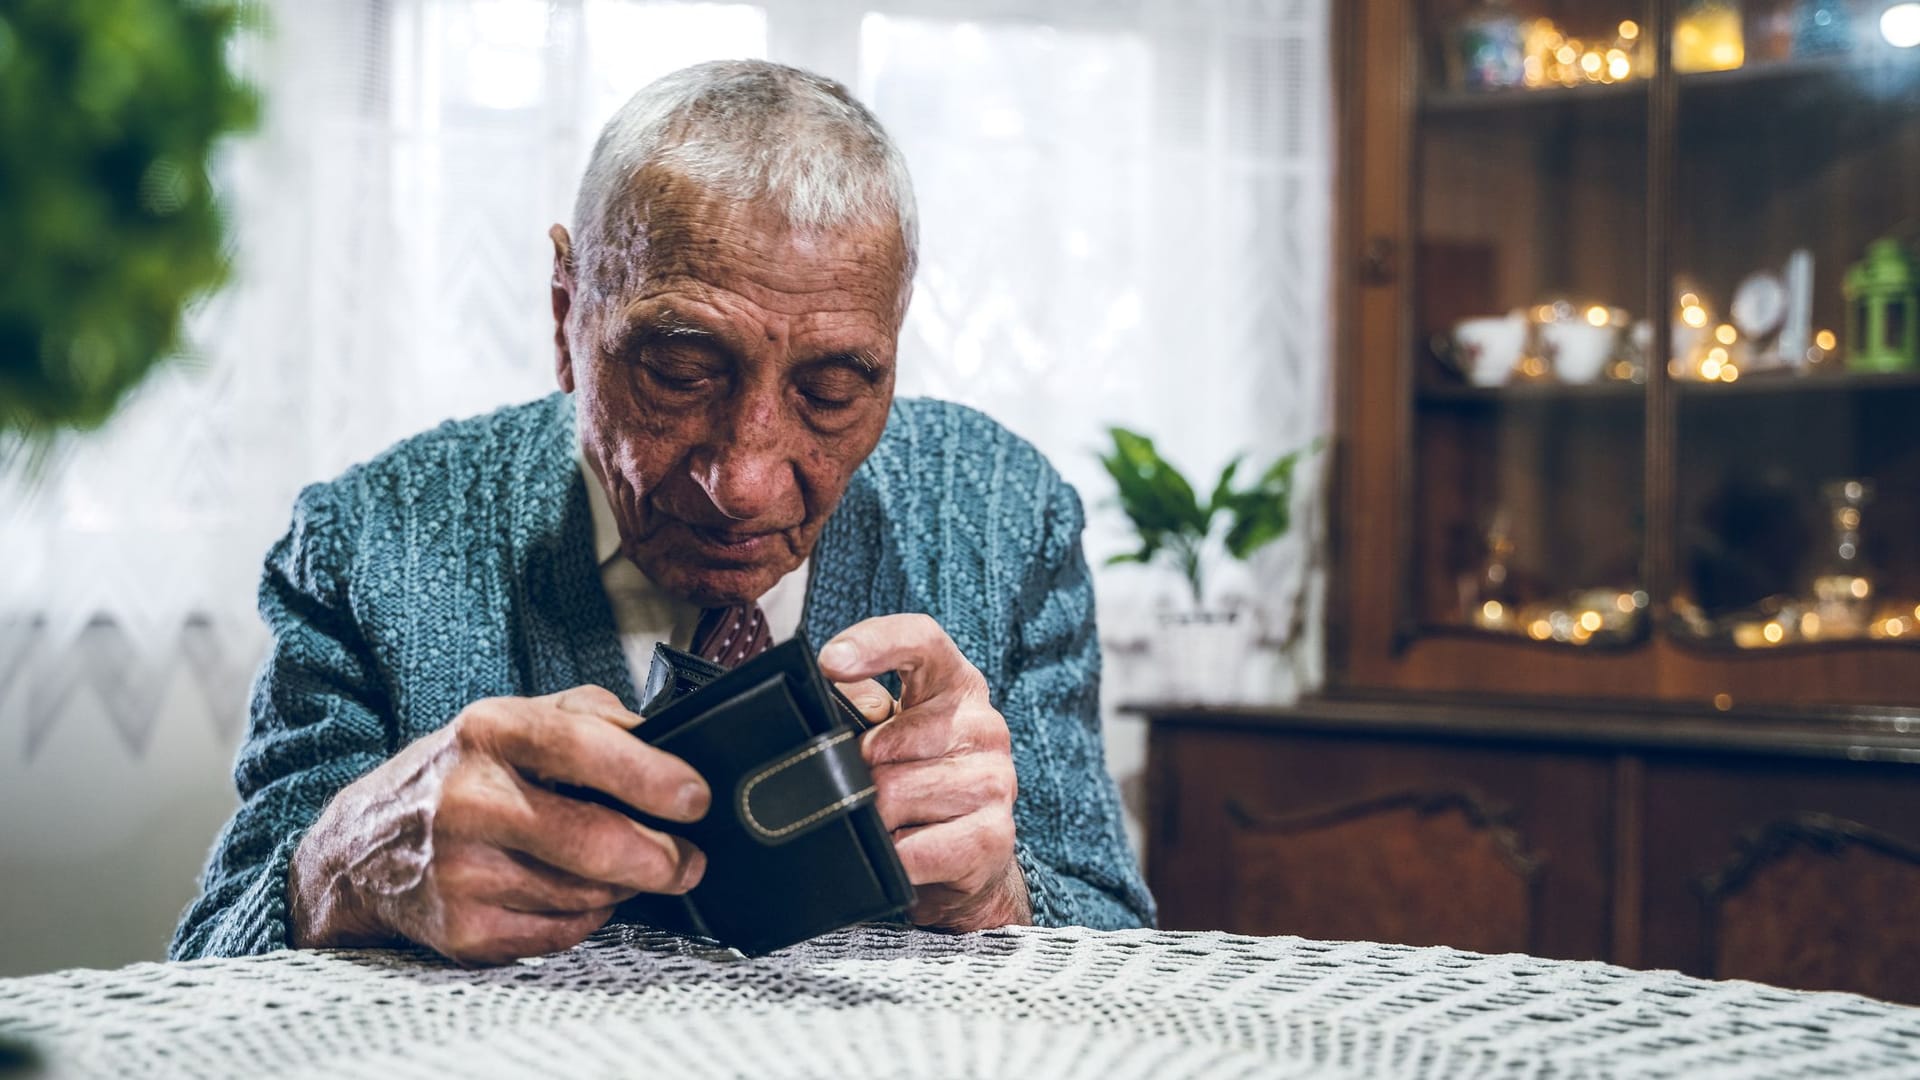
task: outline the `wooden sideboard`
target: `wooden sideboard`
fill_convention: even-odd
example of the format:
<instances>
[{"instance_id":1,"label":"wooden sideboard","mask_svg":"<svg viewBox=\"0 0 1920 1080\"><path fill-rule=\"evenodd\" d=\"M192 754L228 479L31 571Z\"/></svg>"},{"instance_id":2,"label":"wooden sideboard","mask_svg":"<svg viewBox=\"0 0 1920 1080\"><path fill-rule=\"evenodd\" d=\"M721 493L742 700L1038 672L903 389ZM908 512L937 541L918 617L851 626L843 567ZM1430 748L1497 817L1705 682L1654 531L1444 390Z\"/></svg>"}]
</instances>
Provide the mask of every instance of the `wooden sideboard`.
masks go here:
<instances>
[{"instance_id":1,"label":"wooden sideboard","mask_svg":"<svg viewBox=\"0 0 1920 1080\"><path fill-rule=\"evenodd\" d=\"M1843 717L1788 711L1711 715L1653 706L1631 712L1576 708L1563 700L1499 705L1353 698L1307 702L1285 710L1139 707L1150 723L1148 875L1165 927L1425 944L1610 962L1811 989L1839 989L1920 1004L1920 710L1851 710Z\"/></svg>"},{"instance_id":2,"label":"wooden sideboard","mask_svg":"<svg viewBox=\"0 0 1920 1080\"><path fill-rule=\"evenodd\" d=\"M1335 400L1326 699L1279 710L1137 709L1150 717L1148 872L1167 926L1512 950L1920 1001L1920 524L1920 374L1875 372L1826 354L1855 355L1842 276L1876 241L1920 222L1920 185L1901 183L1920 161L1920 53L1862 40L1812 56L1815 43L1753 39L1737 71L1701 71L1657 59L1690 11L1684 0L1515 0L1515 16L1552 20L1561 64L1579 42L1612 42L1607 78L1497 78L1511 28L1474 0L1358 0L1333 6L1340 174L1334 265ZM1821 341L1815 352L1728 321L1744 285L1789 264ZM1596 375L1555 342L1582 322L1600 334L1612 367ZM1743 10L1761 23L1792 12L1792 0L1749 0Z\"/></svg>"}]
</instances>

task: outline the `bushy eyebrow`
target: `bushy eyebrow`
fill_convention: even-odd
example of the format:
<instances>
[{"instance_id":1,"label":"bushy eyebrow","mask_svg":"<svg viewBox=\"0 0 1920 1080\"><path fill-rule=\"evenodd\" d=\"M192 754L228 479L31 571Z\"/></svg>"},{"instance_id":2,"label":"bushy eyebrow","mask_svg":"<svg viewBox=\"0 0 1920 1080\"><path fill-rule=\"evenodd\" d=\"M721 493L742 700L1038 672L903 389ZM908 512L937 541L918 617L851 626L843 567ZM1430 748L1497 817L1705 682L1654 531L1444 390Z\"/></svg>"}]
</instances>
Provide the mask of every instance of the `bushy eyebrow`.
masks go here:
<instances>
[{"instance_id":1,"label":"bushy eyebrow","mask_svg":"<svg viewBox=\"0 0 1920 1080\"><path fill-rule=\"evenodd\" d=\"M852 351L828 354L811 361L808 366L841 366L851 368L870 382L876 381L882 373L882 366L870 350L860 349Z\"/></svg>"},{"instance_id":2,"label":"bushy eyebrow","mask_svg":"<svg viewBox=\"0 0 1920 1080\"><path fill-rule=\"evenodd\" d=\"M629 319L610 340L616 351L623 351L651 342L674 340L703 342L731 352L731 344L727 336L709 325L672 308L656 310L644 320ZM870 383L878 382L884 373L885 367L871 349L862 348L825 354L804 362L800 367L840 366L851 369Z\"/></svg>"},{"instance_id":3,"label":"bushy eyebrow","mask_svg":"<svg viewBox=\"0 0 1920 1080\"><path fill-rule=\"evenodd\" d=\"M609 341L617 349L625 350L649 342L667 340L694 340L721 343L722 337L714 329L676 310L666 309L657 312L644 319L625 319Z\"/></svg>"},{"instance_id":4,"label":"bushy eyebrow","mask_svg":"<svg viewBox=\"0 0 1920 1080\"><path fill-rule=\"evenodd\" d=\"M643 326L635 327L638 332L649 337L675 339L716 339L717 335L709 328L689 319L677 312L669 310Z\"/></svg>"}]
</instances>

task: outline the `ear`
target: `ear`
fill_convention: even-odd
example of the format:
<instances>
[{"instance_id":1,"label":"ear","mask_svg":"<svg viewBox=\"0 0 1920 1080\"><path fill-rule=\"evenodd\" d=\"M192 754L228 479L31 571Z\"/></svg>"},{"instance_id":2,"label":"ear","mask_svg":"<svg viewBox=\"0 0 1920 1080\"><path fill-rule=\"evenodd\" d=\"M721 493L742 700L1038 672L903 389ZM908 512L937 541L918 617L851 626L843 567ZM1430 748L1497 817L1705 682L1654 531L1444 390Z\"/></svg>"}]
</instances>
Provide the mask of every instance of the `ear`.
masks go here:
<instances>
[{"instance_id":1,"label":"ear","mask_svg":"<svg viewBox=\"0 0 1920 1080\"><path fill-rule=\"evenodd\" d=\"M895 324L895 332L896 338L904 327L914 292L914 284L910 279L903 289L898 303Z\"/></svg>"},{"instance_id":2,"label":"ear","mask_svg":"<svg viewBox=\"0 0 1920 1080\"><path fill-rule=\"evenodd\" d=\"M548 232L555 249L553 270L550 285L552 311L555 323L556 373L558 385L562 391L570 394L574 392L576 384L570 347L567 334L567 322L573 303L575 292L575 270L570 236L564 226L555 223Z\"/></svg>"}]
</instances>

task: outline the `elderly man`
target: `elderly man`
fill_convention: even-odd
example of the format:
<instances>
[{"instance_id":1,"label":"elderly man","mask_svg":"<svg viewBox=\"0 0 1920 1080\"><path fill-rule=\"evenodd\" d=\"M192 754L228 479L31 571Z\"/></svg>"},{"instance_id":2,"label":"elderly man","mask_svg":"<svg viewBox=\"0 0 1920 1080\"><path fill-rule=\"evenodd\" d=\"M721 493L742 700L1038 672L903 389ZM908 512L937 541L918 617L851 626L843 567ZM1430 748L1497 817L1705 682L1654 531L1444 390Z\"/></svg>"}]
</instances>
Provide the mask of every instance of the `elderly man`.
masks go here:
<instances>
[{"instance_id":1,"label":"elderly man","mask_svg":"<svg viewBox=\"0 0 1920 1080\"><path fill-rule=\"evenodd\" d=\"M713 795L687 764L634 738L636 690L656 641L734 662L800 630L820 643L819 663L879 725L862 740L882 815L915 890L914 923L958 932L1025 922L1126 928L1151 922L1152 908L1125 843L1098 736L1098 650L1077 496L1032 448L977 413L944 403L893 399L895 351L917 254L914 202L903 160L869 112L831 81L770 63L726 62L685 69L646 87L606 125L581 184L572 235L555 225L552 300L559 395L423 433L299 497L289 533L268 553L260 599L275 645L254 686L250 728L235 769L243 805L221 835L171 950L178 957L414 941L462 962L497 962L575 945L637 893L682 893L700 882L706 857L689 843L564 791L587 787L664 821L698 821ZM897 674L898 702L874 677Z\"/></svg>"}]
</instances>

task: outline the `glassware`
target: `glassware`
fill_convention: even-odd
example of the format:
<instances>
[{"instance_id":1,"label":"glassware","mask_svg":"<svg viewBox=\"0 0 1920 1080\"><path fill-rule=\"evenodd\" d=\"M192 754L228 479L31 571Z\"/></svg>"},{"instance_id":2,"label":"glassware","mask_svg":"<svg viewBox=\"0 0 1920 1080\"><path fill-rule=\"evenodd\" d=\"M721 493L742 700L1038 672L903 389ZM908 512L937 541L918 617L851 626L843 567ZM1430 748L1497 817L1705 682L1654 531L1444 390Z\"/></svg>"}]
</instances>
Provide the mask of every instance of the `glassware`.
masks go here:
<instances>
[{"instance_id":1,"label":"glassware","mask_svg":"<svg viewBox=\"0 0 1920 1080\"><path fill-rule=\"evenodd\" d=\"M1675 27L1673 49L1674 70L1681 73L1732 70L1744 65L1745 48L1740 5L1730 0L1692 0L1684 5Z\"/></svg>"},{"instance_id":2,"label":"glassware","mask_svg":"<svg viewBox=\"0 0 1920 1080\"><path fill-rule=\"evenodd\" d=\"M1471 624L1487 630L1507 631L1515 626L1519 610L1510 564L1515 551L1510 514L1504 510L1496 512L1485 536L1486 559L1471 587L1465 591L1466 617Z\"/></svg>"},{"instance_id":3,"label":"glassware","mask_svg":"<svg viewBox=\"0 0 1920 1080\"><path fill-rule=\"evenodd\" d=\"M1851 46L1853 35L1851 15L1846 4L1840 0L1801 0L1796 11L1793 40L1793 54L1796 58L1838 54L1848 51Z\"/></svg>"},{"instance_id":4,"label":"glassware","mask_svg":"<svg viewBox=\"0 0 1920 1080\"><path fill-rule=\"evenodd\" d=\"M1457 64L1456 85L1469 90L1485 90L1518 87L1525 81L1525 54L1526 24L1504 0L1489 0L1462 18L1455 28L1453 37Z\"/></svg>"},{"instance_id":5,"label":"glassware","mask_svg":"<svg viewBox=\"0 0 1920 1080\"><path fill-rule=\"evenodd\" d=\"M1830 539L1826 549L1824 564L1813 580L1814 610L1824 634L1842 637L1859 635L1867 631L1873 612L1874 581L1861 545L1861 527L1864 508L1874 500L1874 484L1861 478L1833 481L1822 488L1827 503Z\"/></svg>"}]
</instances>

